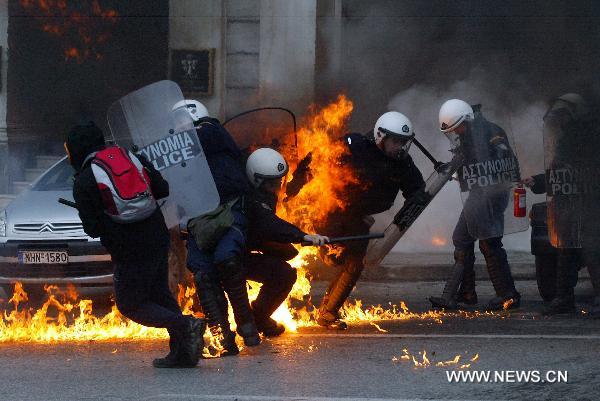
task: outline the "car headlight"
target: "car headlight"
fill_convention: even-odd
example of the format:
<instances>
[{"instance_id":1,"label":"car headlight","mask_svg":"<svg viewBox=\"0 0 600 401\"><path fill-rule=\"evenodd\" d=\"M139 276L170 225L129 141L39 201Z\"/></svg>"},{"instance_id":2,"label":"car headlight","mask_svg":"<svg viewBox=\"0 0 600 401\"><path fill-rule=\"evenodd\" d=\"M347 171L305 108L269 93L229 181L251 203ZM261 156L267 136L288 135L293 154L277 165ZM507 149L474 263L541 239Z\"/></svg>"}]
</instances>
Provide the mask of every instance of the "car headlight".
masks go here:
<instances>
[{"instance_id":1,"label":"car headlight","mask_svg":"<svg viewBox=\"0 0 600 401\"><path fill-rule=\"evenodd\" d=\"M0 236L2 237L6 236L6 212L7 211L3 210L1 211L0 212Z\"/></svg>"}]
</instances>

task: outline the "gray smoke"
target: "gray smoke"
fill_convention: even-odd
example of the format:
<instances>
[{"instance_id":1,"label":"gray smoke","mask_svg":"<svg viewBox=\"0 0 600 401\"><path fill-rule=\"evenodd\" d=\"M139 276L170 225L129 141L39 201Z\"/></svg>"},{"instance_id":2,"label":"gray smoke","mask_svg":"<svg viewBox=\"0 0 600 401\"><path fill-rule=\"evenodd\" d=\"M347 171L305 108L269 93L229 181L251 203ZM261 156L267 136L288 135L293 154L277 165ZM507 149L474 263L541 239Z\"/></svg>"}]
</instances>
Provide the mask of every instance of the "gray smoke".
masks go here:
<instances>
[{"instance_id":1,"label":"gray smoke","mask_svg":"<svg viewBox=\"0 0 600 401\"><path fill-rule=\"evenodd\" d=\"M441 104L446 100L453 98L462 99L472 104L482 104L482 111L487 118L499 125L506 131L519 158L523 177L543 172L543 152L542 119L546 106L542 101L530 102L508 94L510 89L498 88L496 83L502 81L499 76L490 76L482 67L476 67L471 70L466 79L455 82L445 87L417 84L397 94L389 101L388 109L401 112L411 119L418 139L439 161L449 161L451 157L448 139L438 130L438 114ZM451 235L462 208L458 186L455 181L448 183L409 230L394 250L399 251L446 251L452 248ZM507 248L525 251L529 250L529 231L506 236L504 242ZM411 149L412 157L426 179L433 170L432 164L414 145ZM389 217L402 206L403 199L400 195L390 212L380 215L378 220ZM536 196L527 192L528 204L545 200L543 196ZM445 245L434 245L431 240L436 237L445 241Z\"/></svg>"},{"instance_id":2,"label":"gray smoke","mask_svg":"<svg viewBox=\"0 0 600 401\"><path fill-rule=\"evenodd\" d=\"M554 2L531 1L473 2L382 0L368 2L357 0L343 0L341 22L329 17L320 20L318 32L319 47L317 99L331 99L343 90L354 103L355 108L350 123L351 131L364 133L371 130L378 117L387 110L397 110L407 115L415 126L419 138L440 160L449 160L448 143L437 127L438 109L444 101L451 98L461 98L471 103L482 103L485 116L512 134L524 176L543 171L541 120L548 100L567 92L578 92L589 100L598 99L600 76L597 72L600 54L597 50L600 26L597 22L600 11L597 3L588 1ZM418 220L398 246L396 250L423 251L451 249L450 237L461 207L456 183L449 183ZM528 232L505 237L505 243L512 249L530 250ZM411 152L426 177L432 170L432 166L414 146ZM440 248L430 245L433 234L447 238L448 245ZM527 192L530 203L534 200L532 194ZM399 198L396 209L403 203Z\"/></svg>"}]
</instances>

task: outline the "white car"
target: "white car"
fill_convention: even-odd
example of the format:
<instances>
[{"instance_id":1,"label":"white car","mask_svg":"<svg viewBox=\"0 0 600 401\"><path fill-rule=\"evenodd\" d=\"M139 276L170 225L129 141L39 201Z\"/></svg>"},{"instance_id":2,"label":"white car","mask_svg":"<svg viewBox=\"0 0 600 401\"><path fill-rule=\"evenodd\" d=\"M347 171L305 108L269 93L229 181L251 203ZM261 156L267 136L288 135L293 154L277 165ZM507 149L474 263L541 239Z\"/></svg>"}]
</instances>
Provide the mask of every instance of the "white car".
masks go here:
<instances>
[{"instance_id":1,"label":"white car","mask_svg":"<svg viewBox=\"0 0 600 401\"><path fill-rule=\"evenodd\" d=\"M45 284L73 284L87 292L112 292L113 275L113 267L110 256L99 240L88 237L84 232L76 209L58 203L59 198L72 199L72 193L74 170L64 157L44 173L27 189L11 202L4 210L0 211L0 286L9 296L16 281L22 282L27 290L37 291Z\"/></svg>"}]
</instances>

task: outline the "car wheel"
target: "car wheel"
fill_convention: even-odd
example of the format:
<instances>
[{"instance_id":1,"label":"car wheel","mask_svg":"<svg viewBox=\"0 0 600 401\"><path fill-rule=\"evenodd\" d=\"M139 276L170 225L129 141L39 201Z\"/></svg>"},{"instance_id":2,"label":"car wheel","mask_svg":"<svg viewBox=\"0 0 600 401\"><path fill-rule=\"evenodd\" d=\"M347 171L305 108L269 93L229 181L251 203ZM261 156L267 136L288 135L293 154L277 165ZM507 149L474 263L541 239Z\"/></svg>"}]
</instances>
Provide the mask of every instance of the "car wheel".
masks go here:
<instances>
[{"instance_id":1,"label":"car wheel","mask_svg":"<svg viewBox=\"0 0 600 401\"><path fill-rule=\"evenodd\" d=\"M545 254L535 255L536 276L538 288L540 295L545 302L549 302L554 298L556 293L557 261L557 256L554 254Z\"/></svg>"}]
</instances>

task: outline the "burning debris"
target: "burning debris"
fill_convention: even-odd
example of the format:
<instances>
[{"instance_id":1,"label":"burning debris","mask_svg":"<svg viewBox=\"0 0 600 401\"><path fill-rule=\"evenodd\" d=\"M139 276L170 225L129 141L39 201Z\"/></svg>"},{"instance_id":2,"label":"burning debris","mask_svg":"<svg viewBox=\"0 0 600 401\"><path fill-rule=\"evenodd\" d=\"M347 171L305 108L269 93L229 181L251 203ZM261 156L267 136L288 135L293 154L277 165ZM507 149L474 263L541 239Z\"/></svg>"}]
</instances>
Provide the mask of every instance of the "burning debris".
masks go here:
<instances>
[{"instance_id":1,"label":"burning debris","mask_svg":"<svg viewBox=\"0 0 600 401\"><path fill-rule=\"evenodd\" d=\"M460 370L465 369L469 369L479 358L479 353L468 359L466 352L464 356L459 354L448 360L435 362L428 357L426 350L413 354L405 348L402 351L402 356L393 356L391 360L395 363L400 362L412 362L415 369L425 369L433 366L438 367L453 367ZM435 351L431 356L431 357L435 356Z\"/></svg>"},{"instance_id":2,"label":"burning debris","mask_svg":"<svg viewBox=\"0 0 600 401\"><path fill-rule=\"evenodd\" d=\"M376 328L379 332L385 333L389 332L387 330L383 329L377 324L373 322L370 322L370 324Z\"/></svg>"}]
</instances>

